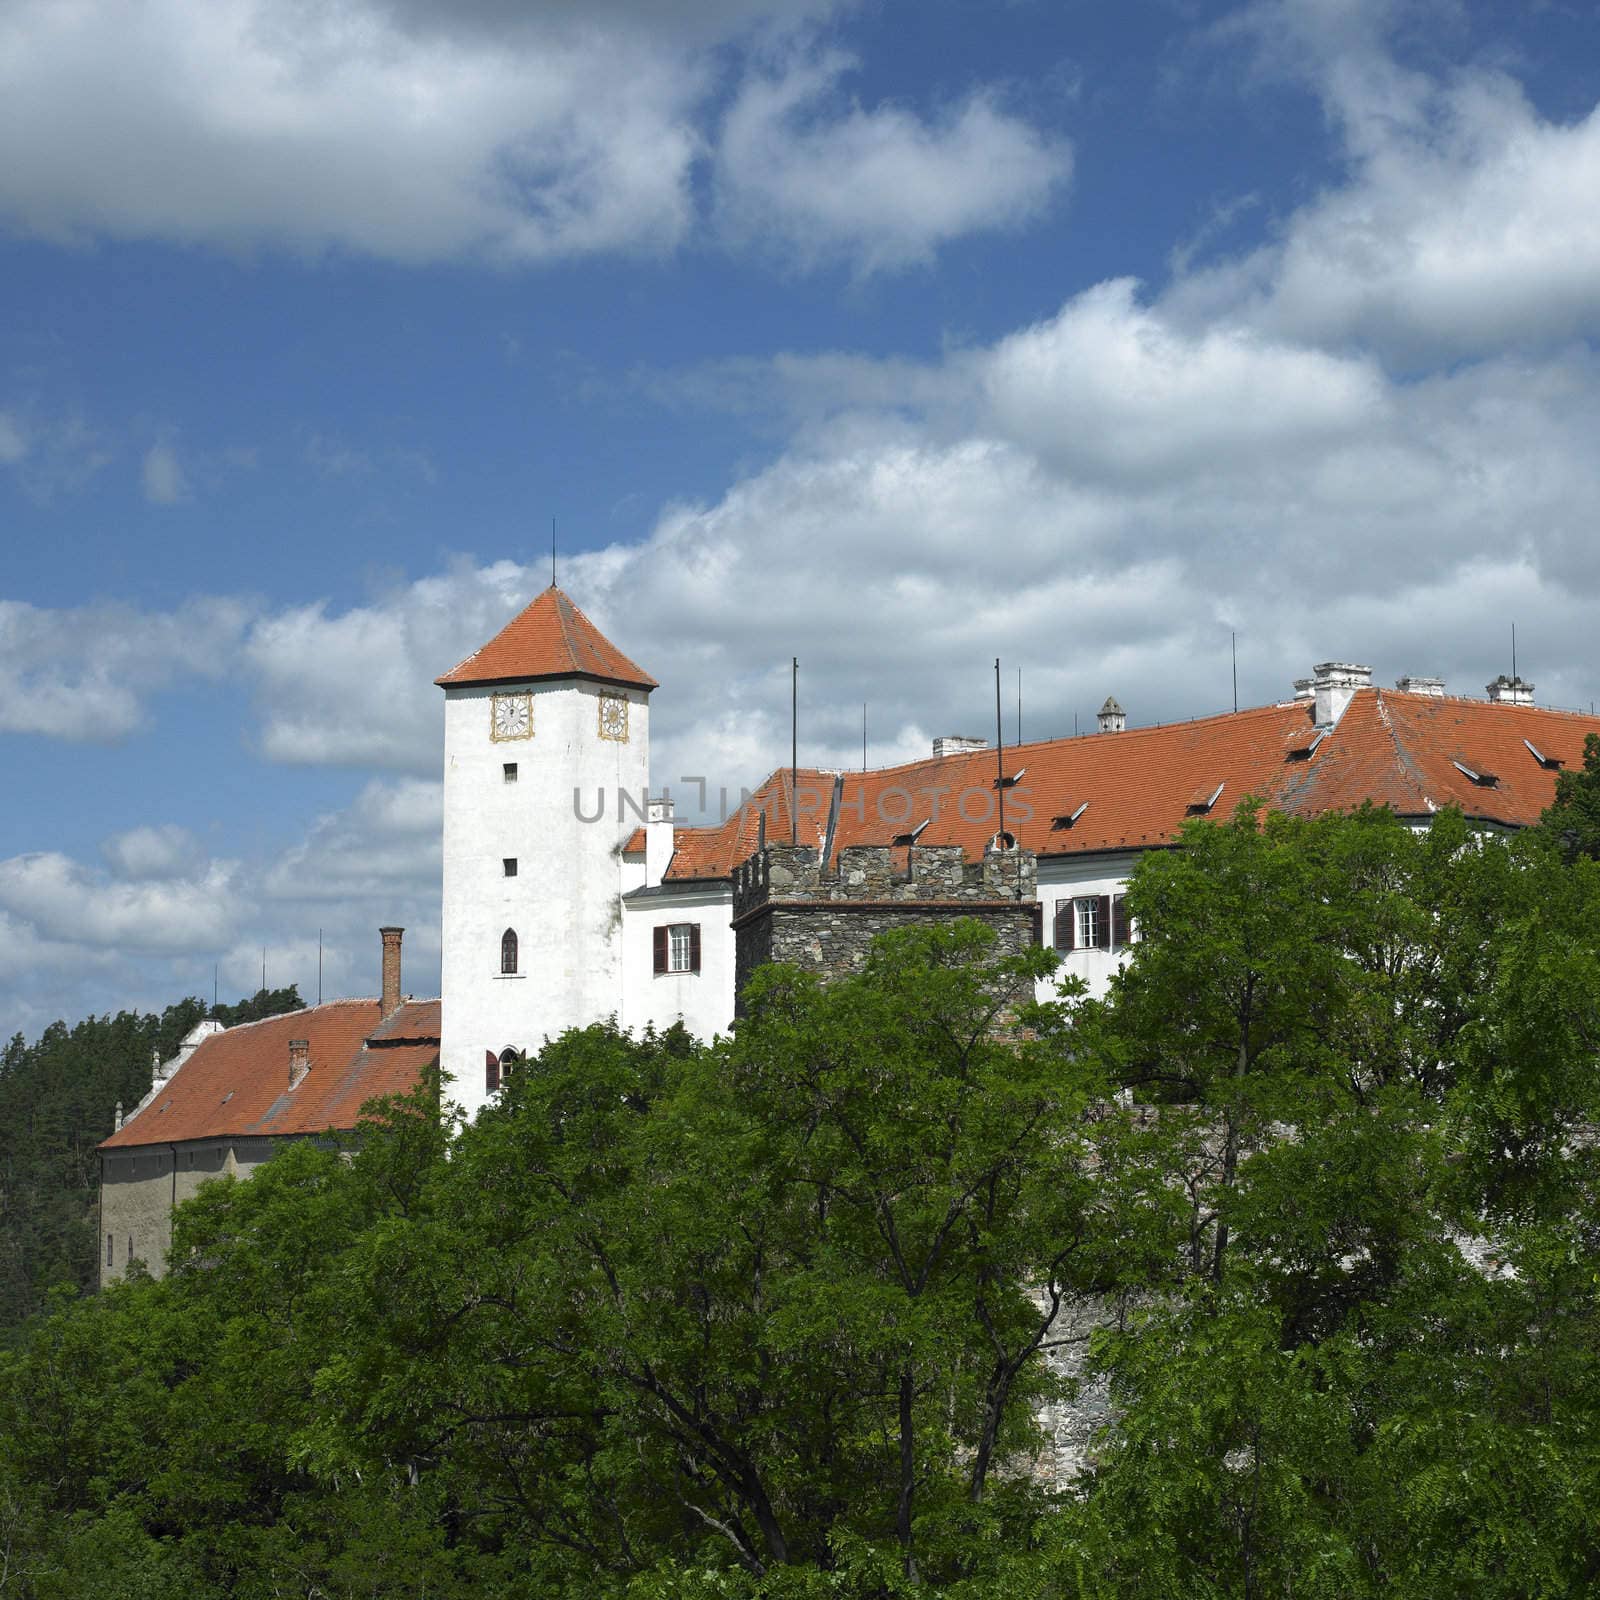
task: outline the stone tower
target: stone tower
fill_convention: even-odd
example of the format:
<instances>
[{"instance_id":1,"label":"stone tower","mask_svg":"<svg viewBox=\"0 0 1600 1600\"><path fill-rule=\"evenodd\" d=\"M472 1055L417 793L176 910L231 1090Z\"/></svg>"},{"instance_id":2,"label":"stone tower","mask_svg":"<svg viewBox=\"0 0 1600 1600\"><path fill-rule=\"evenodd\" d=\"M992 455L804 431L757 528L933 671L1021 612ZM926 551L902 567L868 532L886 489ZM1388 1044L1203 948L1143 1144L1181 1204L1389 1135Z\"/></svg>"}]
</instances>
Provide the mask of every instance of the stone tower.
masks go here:
<instances>
[{"instance_id":1,"label":"stone tower","mask_svg":"<svg viewBox=\"0 0 1600 1600\"><path fill-rule=\"evenodd\" d=\"M485 646L436 680L445 693L443 837L441 1066L447 1094L474 1114L493 1093L511 1053L535 1052L546 1037L605 1018L621 1009L621 845L642 820L648 776L648 697L656 683L612 645L559 588L550 586Z\"/></svg>"}]
</instances>

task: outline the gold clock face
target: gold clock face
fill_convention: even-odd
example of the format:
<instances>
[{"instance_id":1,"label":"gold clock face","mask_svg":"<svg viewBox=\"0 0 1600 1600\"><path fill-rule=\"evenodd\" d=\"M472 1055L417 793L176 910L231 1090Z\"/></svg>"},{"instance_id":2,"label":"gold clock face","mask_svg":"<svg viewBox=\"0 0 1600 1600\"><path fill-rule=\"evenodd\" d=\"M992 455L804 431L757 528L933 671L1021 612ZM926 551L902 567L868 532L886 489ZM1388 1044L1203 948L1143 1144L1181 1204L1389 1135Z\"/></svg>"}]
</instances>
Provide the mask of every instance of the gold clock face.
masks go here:
<instances>
[{"instance_id":1,"label":"gold clock face","mask_svg":"<svg viewBox=\"0 0 1600 1600\"><path fill-rule=\"evenodd\" d=\"M529 739L532 735L532 695L524 693L497 693L492 696L491 709L491 739L497 742Z\"/></svg>"},{"instance_id":2,"label":"gold clock face","mask_svg":"<svg viewBox=\"0 0 1600 1600\"><path fill-rule=\"evenodd\" d=\"M600 738L620 742L628 741L628 701L623 696L600 696L598 704L598 730Z\"/></svg>"}]
</instances>

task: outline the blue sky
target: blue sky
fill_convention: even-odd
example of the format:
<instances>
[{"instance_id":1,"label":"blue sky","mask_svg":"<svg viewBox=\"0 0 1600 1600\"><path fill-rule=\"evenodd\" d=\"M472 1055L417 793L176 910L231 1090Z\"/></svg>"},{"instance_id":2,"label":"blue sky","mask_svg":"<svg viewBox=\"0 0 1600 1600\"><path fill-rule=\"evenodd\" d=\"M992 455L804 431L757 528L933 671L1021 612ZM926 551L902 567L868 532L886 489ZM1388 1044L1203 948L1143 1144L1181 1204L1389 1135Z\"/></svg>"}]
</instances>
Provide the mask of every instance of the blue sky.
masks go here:
<instances>
[{"instance_id":1,"label":"blue sky","mask_svg":"<svg viewBox=\"0 0 1600 1600\"><path fill-rule=\"evenodd\" d=\"M918 754L935 733L985 728L993 656L1024 672L1027 735L1066 733L1114 692L1137 724L1225 709L1233 631L1245 703L1277 698L1319 658L1370 660L1381 679L1434 671L1468 694L1508 665L1511 621L1541 701L1586 707L1593 697L1600 390L1600 20L1593 7L1370 0L832 3L827 0L406 0L14 3L0 21L0 1027L11 1030L209 988L215 961L225 995L291 979L314 991L319 926L329 993L372 992L380 921L407 923L408 987L437 985L438 673L490 634L545 581L549 523L557 518L564 587L662 684L653 709L657 775L753 783L787 748L787 658L800 655L806 757L852 761L867 699L875 760Z\"/></svg>"}]
</instances>

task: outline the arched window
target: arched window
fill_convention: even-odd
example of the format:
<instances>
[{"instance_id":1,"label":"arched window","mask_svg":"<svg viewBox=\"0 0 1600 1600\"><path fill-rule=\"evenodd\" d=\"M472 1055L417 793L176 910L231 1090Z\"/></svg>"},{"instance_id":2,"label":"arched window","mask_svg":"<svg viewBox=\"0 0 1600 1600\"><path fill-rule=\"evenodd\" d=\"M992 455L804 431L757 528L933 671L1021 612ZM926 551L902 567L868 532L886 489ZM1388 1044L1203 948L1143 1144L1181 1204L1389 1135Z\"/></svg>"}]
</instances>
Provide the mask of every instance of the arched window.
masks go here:
<instances>
[{"instance_id":1,"label":"arched window","mask_svg":"<svg viewBox=\"0 0 1600 1600\"><path fill-rule=\"evenodd\" d=\"M498 1059L501 1081L507 1081L515 1068L520 1063L521 1057L516 1050L509 1047L502 1051Z\"/></svg>"},{"instance_id":2,"label":"arched window","mask_svg":"<svg viewBox=\"0 0 1600 1600\"><path fill-rule=\"evenodd\" d=\"M509 928L502 934L501 947L501 971L503 975L517 974L518 968L518 939L514 930Z\"/></svg>"}]
</instances>

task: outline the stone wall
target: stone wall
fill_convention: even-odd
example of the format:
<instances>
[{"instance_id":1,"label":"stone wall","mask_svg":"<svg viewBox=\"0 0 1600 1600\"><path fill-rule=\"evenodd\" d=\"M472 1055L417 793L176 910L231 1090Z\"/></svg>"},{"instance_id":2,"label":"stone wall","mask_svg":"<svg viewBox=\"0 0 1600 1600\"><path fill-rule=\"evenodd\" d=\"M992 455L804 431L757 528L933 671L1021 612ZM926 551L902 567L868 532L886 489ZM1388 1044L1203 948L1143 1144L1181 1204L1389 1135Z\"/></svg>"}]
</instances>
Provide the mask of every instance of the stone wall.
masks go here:
<instances>
[{"instance_id":1,"label":"stone wall","mask_svg":"<svg viewBox=\"0 0 1600 1600\"><path fill-rule=\"evenodd\" d=\"M960 846L851 846L839 851L837 865L824 866L812 846L769 844L735 868L733 879L733 924L736 942L736 1011L741 1011L744 986L757 967L770 961L791 963L831 980L862 970L873 939L888 930L955 917L980 917L995 930L1001 954L1018 953L1036 941L1036 858L1028 850L987 851L980 862L967 862Z\"/></svg>"}]
</instances>

